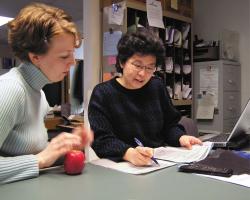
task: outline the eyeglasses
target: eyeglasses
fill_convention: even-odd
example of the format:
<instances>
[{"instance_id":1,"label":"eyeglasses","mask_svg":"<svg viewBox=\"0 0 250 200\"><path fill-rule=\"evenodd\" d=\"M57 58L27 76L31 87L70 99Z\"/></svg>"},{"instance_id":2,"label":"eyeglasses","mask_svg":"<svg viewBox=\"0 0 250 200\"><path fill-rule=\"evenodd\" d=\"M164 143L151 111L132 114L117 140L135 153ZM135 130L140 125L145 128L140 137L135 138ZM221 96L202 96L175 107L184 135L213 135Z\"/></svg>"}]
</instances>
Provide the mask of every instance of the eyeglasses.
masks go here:
<instances>
[{"instance_id":1,"label":"eyeglasses","mask_svg":"<svg viewBox=\"0 0 250 200\"><path fill-rule=\"evenodd\" d=\"M149 73L147 74L152 74L156 71L156 67L154 64L153 66L151 65L147 66L136 63L131 63L130 63L132 67L133 65L133 70L137 71L138 72L139 72L145 69L145 72Z\"/></svg>"}]
</instances>

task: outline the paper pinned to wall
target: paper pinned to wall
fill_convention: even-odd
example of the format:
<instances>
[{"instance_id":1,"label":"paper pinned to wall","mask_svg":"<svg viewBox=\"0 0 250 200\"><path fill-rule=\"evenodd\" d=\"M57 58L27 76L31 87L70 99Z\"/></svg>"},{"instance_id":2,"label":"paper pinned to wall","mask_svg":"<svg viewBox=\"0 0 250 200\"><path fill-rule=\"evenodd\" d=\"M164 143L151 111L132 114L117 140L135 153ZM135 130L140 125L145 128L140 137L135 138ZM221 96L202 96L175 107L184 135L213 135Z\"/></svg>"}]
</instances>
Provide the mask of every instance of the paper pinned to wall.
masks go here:
<instances>
[{"instance_id":1,"label":"paper pinned to wall","mask_svg":"<svg viewBox=\"0 0 250 200\"><path fill-rule=\"evenodd\" d=\"M122 32L120 31L115 31L111 32L104 32L103 39L103 54L104 56L117 55L117 47L116 49L119 39L120 41L121 35L122 37Z\"/></svg>"},{"instance_id":2,"label":"paper pinned to wall","mask_svg":"<svg viewBox=\"0 0 250 200\"><path fill-rule=\"evenodd\" d=\"M171 8L177 10L178 10L178 0L171 0Z\"/></svg>"},{"instance_id":3,"label":"paper pinned to wall","mask_svg":"<svg viewBox=\"0 0 250 200\"><path fill-rule=\"evenodd\" d=\"M198 100L198 104L196 116L196 119L213 119L214 117L214 111L215 107L214 102L214 95L212 94L207 94L202 97L202 98Z\"/></svg>"},{"instance_id":4,"label":"paper pinned to wall","mask_svg":"<svg viewBox=\"0 0 250 200\"><path fill-rule=\"evenodd\" d=\"M213 103L216 108L218 105L218 91L219 79L218 77L219 71L218 67L212 66L210 65L205 68L201 68L200 71L200 94L204 96L204 95L208 94L212 94L213 96Z\"/></svg>"},{"instance_id":5,"label":"paper pinned to wall","mask_svg":"<svg viewBox=\"0 0 250 200\"><path fill-rule=\"evenodd\" d=\"M108 56L108 59L107 57L108 60L107 59L108 64L108 65L112 65L116 64L116 56Z\"/></svg>"},{"instance_id":6,"label":"paper pinned to wall","mask_svg":"<svg viewBox=\"0 0 250 200\"><path fill-rule=\"evenodd\" d=\"M147 7L147 17L149 25L155 27L162 28L166 28L164 27L163 18L161 2L160 1L152 0L147 0L146 9Z\"/></svg>"},{"instance_id":7,"label":"paper pinned to wall","mask_svg":"<svg viewBox=\"0 0 250 200\"><path fill-rule=\"evenodd\" d=\"M108 23L111 24L123 25L124 13L126 7L126 3L125 1L123 2L118 3L114 3L109 7L108 8Z\"/></svg>"}]
</instances>

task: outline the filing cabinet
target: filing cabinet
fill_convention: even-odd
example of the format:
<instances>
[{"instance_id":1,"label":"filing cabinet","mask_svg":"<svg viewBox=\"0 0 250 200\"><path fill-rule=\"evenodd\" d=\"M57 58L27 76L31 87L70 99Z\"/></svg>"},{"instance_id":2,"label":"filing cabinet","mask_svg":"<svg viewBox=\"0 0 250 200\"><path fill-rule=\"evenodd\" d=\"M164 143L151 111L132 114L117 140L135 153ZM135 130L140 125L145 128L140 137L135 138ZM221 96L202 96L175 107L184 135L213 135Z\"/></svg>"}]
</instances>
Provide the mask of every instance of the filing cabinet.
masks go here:
<instances>
[{"instance_id":1,"label":"filing cabinet","mask_svg":"<svg viewBox=\"0 0 250 200\"><path fill-rule=\"evenodd\" d=\"M230 132L233 128L241 112L241 68L239 63L230 61L222 60L217 61L199 62L194 63L194 113L198 128L200 132L219 132L217 133L226 132ZM214 92L215 102L217 102L215 107L213 119L197 119L197 113L198 105L206 93L206 89ZM210 70L214 73L206 73L206 70ZM214 77L205 77L208 75Z\"/></svg>"}]
</instances>

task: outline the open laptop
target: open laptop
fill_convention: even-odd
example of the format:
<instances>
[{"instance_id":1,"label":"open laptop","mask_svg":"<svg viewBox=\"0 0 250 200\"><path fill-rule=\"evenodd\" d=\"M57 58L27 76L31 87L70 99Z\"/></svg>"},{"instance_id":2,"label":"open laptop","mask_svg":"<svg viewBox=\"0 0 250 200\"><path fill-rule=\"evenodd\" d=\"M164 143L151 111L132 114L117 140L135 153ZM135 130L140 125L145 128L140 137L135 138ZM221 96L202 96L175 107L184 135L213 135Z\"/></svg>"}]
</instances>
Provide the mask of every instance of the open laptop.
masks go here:
<instances>
[{"instance_id":1,"label":"open laptop","mask_svg":"<svg viewBox=\"0 0 250 200\"><path fill-rule=\"evenodd\" d=\"M250 100L249 98L248 102L240 116L237 122L231 132L232 133L222 133L214 137L210 138L205 141L208 141L213 142L215 148L221 147L222 148L231 148L236 149L245 144L249 142L250 138Z\"/></svg>"}]
</instances>

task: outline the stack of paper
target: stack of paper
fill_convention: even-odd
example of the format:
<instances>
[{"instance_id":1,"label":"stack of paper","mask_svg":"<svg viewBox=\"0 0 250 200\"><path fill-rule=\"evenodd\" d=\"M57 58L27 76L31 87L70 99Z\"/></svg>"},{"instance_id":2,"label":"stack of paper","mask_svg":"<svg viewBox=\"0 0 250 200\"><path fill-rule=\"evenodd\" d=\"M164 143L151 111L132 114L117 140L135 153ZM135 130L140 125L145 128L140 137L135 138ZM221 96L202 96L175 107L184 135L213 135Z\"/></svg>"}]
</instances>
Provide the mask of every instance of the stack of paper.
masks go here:
<instances>
[{"instance_id":1,"label":"stack of paper","mask_svg":"<svg viewBox=\"0 0 250 200\"><path fill-rule=\"evenodd\" d=\"M154 152L154 157L157 159L169 161L177 163L188 163L202 160L206 158L213 146L213 143L209 142L204 142L203 145L196 145L192 146L192 149L190 150L187 149L182 147L178 148L172 147L160 147L155 149Z\"/></svg>"},{"instance_id":2,"label":"stack of paper","mask_svg":"<svg viewBox=\"0 0 250 200\"><path fill-rule=\"evenodd\" d=\"M154 153L154 157L158 160L159 166L154 164L153 161L151 166L138 167L128 162L119 162L119 163L106 159L102 159L98 158L95 154L95 159L93 159L90 163L112 169L120 171L125 173L136 174L142 174L150 172L175 165L177 164L175 163L187 163L201 160L207 157L208 154L212 147L212 143L210 142L205 142L202 146L198 145L194 145L191 150L186 149L182 147L177 148L171 147L160 147L155 149Z\"/></svg>"}]
</instances>

